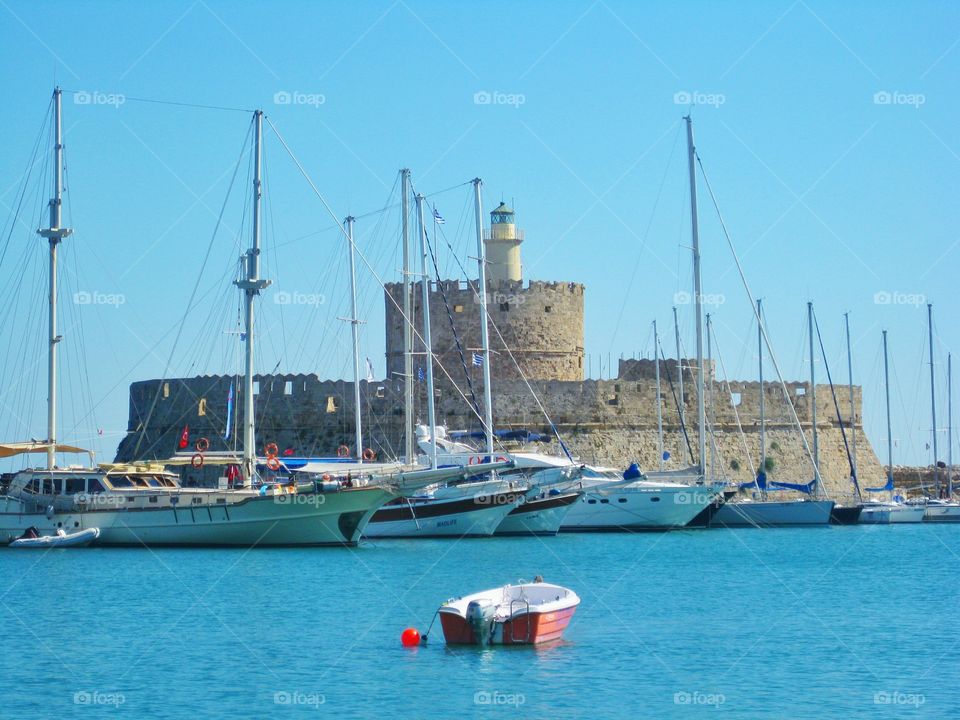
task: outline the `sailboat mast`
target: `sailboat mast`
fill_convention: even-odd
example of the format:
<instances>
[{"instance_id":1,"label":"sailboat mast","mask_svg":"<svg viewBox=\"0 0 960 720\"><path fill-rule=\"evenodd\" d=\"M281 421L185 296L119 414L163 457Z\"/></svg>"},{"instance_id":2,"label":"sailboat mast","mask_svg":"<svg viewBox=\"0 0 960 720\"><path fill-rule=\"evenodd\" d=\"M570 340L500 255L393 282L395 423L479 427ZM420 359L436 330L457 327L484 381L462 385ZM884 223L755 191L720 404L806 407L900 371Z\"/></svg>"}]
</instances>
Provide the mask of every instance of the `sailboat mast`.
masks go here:
<instances>
[{"instance_id":1,"label":"sailboat mast","mask_svg":"<svg viewBox=\"0 0 960 720\"><path fill-rule=\"evenodd\" d=\"M658 435L658 452L659 470L664 470L664 454L663 431L660 368L659 339L656 320L653 321L655 373L656 383L656 400Z\"/></svg>"},{"instance_id":2,"label":"sailboat mast","mask_svg":"<svg viewBox=\"0 0 960 720\"><path fill-rule=\"evenodd\" d=\"M58 378L57 351L61 338L58 334L57 316L58 302L57 269L57 252L59 243L72 233L71 229L61 227L62 217L63 171L62 104L62 90L56 86L53 95L55 140L54 145L54 181L53 196L49 202L49 228L38 230L38 234L48 239L49 249L49 309L47 433L47 469L53 469L56 463L57 423L57 382Z\"/></svg>"},{"instance_id":3,"label":"sailboat mast","mask_svg":"<svg viewBox=\"0 0 960 720\"><path fill-rule=\"evenodd\" d=\"M814 357L814 348L813 305L811 301L807 303L808 311L809 353L810 367L810 376L811 392L810 397L813 450L814 472L819 485L820 472L819 471L819 451L817 421L816 387L815 380Z\"/></svg>"},{"instance_id":4,"label":"sailboat mast","mask_svg":"<svg viewBox=\"0 0 960 720\"><path fill-rule=\"evenodd\" d=\"M851 459L854 478L858 478L857 463L857 444L856 431L855 408L853 388L852 359L850 332L849 313L845 313L845 330L848 361L848 382L850 430L852 439L851 444Z\"/></svg>"},{"instance_id":5,"label":"sailboat mast","mask_svg":"<svg viewBox=\"0 0 960 720\"><path fill-rule=\"evenodd\" d=\"M931 401L932 427L933 466L934 474L935 486L938 497L940 492L940 483L939 472L937 463L938 459L937 426L936 411L935 388L934 360L933 351L932 304L928 303L928 328L930 379Z\"/></svg>"},{"instance_id":6,"label":"sailboat mast","mask_svg":"<svg viewBox=\"0 0 960 720\"><path fill-rule=\"evenodd\" d=\"M706 357L707 367L713 368L712 357L712 325L711 316L708 312L706 315ZM713 372L711 372L709 386L708 396L710 411L710 428L712 434L715 423L714 386L714 379ZM715 435L711 435L710 450L710 461L711 475L716 477L716 448Z\"/></svg>"},{"instance_id":7,"label":"sailboat mast","mask_svg":"<svg viewBox=\"0 0 960 720\"><path fill-rule=\"evenodd\" d=\"M404 413L404 426L405 458L407 462L413 462L415 457L414 430L413 355L413 315L410 277L411 271L410 260L409 213L410 179L410 170L405 168L401 171L402 244L403 268L402 272L403 300L403 323Z\"/></svg>"},{"instance_id":8,"label":"sailboat mast","mask_svg":"<svg viewBox=\"0 0 960 720\"><path fill-rule=\"evenodd\" d=\"M351 326L354 382L354 393L355 453L357 461L362 463L362 417L360 395L360 377L359 320L357 314L357 293L356 282L354 228L355 218L349 215L344 222L348 241L351 301Z\"/></svg>"},{"instance_id":9,"label":"sailboat mast","mask_svg":"<svg viewBox=\"0 0 960 720\"><path fill-rule=\"evenodd\" d=\"M473 180L475 195L475 203L478 274L479 307L481 316L480 331L484 393L484 417L486 448L487 455L493 456L493 430L491 377L488 318L487 313L487 293L485 249L483 239L482 204L481 190L483 181L479 178Z\"/></svg>"},{"instance_id":10,"label":"sailboat mast","mask_svg":"<svg viewBox=\"0 0 960 720\"><path fill-rule=\"evenodd\" d=\"M428 263L426 229L424 224L423 207L424 195L418 194L416 198L422 267L421 287L422 291L422 311L423 315L427 394L428 418L432 450L431 455L431 468L436 469L438 464L437 459L437 450L438 446L436 421L433 366L431 326L430 317L429 292L430 276L428 272Z\"/></svg>"},{"instance_id":11,"label":"sailboat mast","mask_svg":"<svg viewBox=\"0 0 960 720\"><path fill-rule=\"evenodd\" d=\"M952 355L948 352L947 359L947 401L948 423L947 477L948 489L948 498L952 499L953 481L953 463L952 454L953 450L952 403Z\"/></svg>"},{"instance_id":12,"label":"sailboat mast","mask_svg":"<svg viewBox=\"0 0 960 720\"><path fill-rule=\"evenodd\" d=\"M888 485L892 480L893 476L892 439L890 402L889 374L887 339L887 331L883 329L882 333L883 341L885 398L886 412L887 436L888 462Z\"/></svg>"},{"instance_id":13,"label":"sailboat mast","mask_svg":"<svg viewBox=\"0 0 960 720\"><path fill-rule=\"evenodd\" d=\"M677 365L679 393L680 400L679 405L679 416L681 428L684 426L685 414L685 396L684 391L683 368L677 309L674 305L673 310L676 348L677 352Z\"/></svg>"},{"instance_id":14,"label":"sailboat mast","mask_svg":"<svg viewBox=\"0 0 960 720\"><path fill-rule=\"evenodd\" d=\"M693 133L692 117L686 116L690 191L693 253L694 299L696 318L697 381L699 464L698 469L701 474L705 474L705 456L706 432L704 386L703 332L701 265L698 221L695 166L696 152Z\"/></svg>"},{"instance_id":15,"label":"sailboat mast","mask_svg":"<svg viewBox=\"0 0 960 720\"><path fill-rule=\"evenodd\" d=\"M254 401L254 301L261 291L270 285L271 281L260 278L260 248L262 185L261 177L263 112L257 109L254 113L255 140L254 145L253 199L252 225L253 229L252 245L246 255L247 278L234 282L244 292L245 306L245 335L244 416L243 451L243 483L251 487L256 471L256 443Z\"/></svg>"},{"instance_id":16,"label":"sailboat mast","mask_svg":"<svg viewBox=\"0 0 960 720\"><path fill-rule=\"evenodd\" d=\"M760 452L760 472L765 472L766 464L765 421L765 393L763 373L763 339L762 316L762 300L758 298L757 303L758 333L758 348L759 386L759 419L760 423L759 428Z\"/></svg>"}]
</instances>

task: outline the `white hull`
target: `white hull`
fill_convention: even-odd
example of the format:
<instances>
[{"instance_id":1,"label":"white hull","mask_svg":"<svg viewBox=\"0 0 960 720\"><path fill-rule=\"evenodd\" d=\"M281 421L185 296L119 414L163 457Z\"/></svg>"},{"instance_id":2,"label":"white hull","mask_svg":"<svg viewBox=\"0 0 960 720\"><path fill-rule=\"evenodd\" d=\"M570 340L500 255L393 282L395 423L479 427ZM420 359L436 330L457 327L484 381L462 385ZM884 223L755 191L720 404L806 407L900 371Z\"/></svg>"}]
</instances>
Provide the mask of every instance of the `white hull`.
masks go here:
<instances>
[{"instance_id":1,"label":"white hull","mask_svg":"<svg viewBox=\"0 0 960 720\"><path fill-rule=\"evenodd\" d=\"M366 538L391 538L474 537L491 536L509 513L518 505L520 495L516 493L507 493L504 501L494 501L491 496L473 496L459 499L428 501L409 499L381 508L367 525L363 533Z\"/></svg>"},{"instance_id":2,"label":"white hull","mask_svg":"<svg viewBox=\"0 0 960 720\"><path fill-rule=\"evenodd\" d=\"M926 506L923 518L923 522L934 523L953 523L960 522L960 504L930 504Z\"/></svg>"},{"instance_id":3,"label":"white hull","mask_svg":"<svg viewBox=\"0 0 960 720\"><path fill-rule=\"evenodd\" d=\"M665 530L684 527L715 499L719 492L707 486L699 487L673 486L657 487L655 483L629 485L606 489L601 486L584 487L584 493L568 512L561 525L561 532Z\"/></svg>"},{"instance_id":4,"label":"white hull","mask_svg":"<svg viewBox=\"0 0 960 720\"><path fill-rule=\"evenodd\" d=\"M495 535L554 535L559 532L561 525L571 508L578 500L575 494L568 494L534 499L521 504L510 512L496 529Z\"/></svg>"},{"instance_id":5,"label":"white hull","mask_svg":"<svg viewBox=\"0 0 960 720\"><path fill-rule=\"evenodd\" d=\"M890 524L919 523L924 521L925 507L895 504L888 505L865 505L860 516L860 524Z\"/></svg>"},{"instance_id":6,"label":"white hull","mask_svg":"<svg viewBox=\"0 0 960 720\"><path fill-rule=\"evenodd\" d=\"M794 501L756 501L740 502L730 501L721 506L711 519L711 527L775 527L828 525L830 521L830 513L834 505L833 500L798 500Z\"/></svg>"},{"instance_id":7,"label":"white hull","mask_svg":"<svg viewBox=\"0 0 960 720\"><path fill-rule=\"evenodd\" d=\"M319 494L296 494L276 496L249 495L245 498L220 504L182 505L152 508L116 508L54 513L49 520L45 513L19 513L20 503L14 499L0 499L0 541L9 542L34 525L43 534L54 534L59 527L68 532L95 527L101 529L97 545L146 546L289 546L356 545L365 525L378 507L396 495L377 486Z\"/></svg>"}]
</instances>

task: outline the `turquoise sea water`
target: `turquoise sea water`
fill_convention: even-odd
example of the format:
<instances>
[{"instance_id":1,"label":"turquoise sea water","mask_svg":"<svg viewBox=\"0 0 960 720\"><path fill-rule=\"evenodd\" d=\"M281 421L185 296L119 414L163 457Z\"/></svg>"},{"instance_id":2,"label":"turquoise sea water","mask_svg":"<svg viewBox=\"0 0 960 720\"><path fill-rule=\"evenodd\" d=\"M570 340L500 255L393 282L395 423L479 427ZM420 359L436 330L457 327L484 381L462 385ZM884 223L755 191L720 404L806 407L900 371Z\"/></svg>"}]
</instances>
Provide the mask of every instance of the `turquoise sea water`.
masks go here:
<instances>
[{"instance_id":1,"label":"turquoise sea water","mask_svg":"<svg viewBox=\"0 0 960 720\"><path fill-rule=\"evenodd\" d=\"M635 535L591 535L451 541L383 541L353 550L320 549L188 550L105 549L0 552L0 610L3 616L0 713L3 718L136 717L528 717L960 717L960 526L919 526L697 531ZM547 648L446 649L438 621L425 648L402 649L398 636L407 625L425 630L441 600L539 574L576 590L583 600L562 644Z\"/></svg>"}]
</instances>

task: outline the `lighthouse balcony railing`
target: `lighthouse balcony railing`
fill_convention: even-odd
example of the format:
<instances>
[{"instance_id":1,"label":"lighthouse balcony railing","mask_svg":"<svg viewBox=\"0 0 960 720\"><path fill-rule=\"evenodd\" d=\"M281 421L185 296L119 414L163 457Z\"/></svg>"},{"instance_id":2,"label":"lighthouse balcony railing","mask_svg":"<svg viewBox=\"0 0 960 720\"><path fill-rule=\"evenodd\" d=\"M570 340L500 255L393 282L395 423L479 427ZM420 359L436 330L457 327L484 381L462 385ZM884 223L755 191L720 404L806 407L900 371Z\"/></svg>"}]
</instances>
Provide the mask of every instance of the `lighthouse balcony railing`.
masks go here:
<instances>
[{"instance_id":1,"label":"lighthouse balcony railing","mask_svg":"<svg viewBox=\"0 0 960 720\"><path fill-rule=\"evenodd\" d=\"M509 234L502 231L495 233L489 228L484 229L484 237L485 241L507 240L514 240L522 242L524 239L524 229L515 229Z\"/></svg>"}]
</instances>

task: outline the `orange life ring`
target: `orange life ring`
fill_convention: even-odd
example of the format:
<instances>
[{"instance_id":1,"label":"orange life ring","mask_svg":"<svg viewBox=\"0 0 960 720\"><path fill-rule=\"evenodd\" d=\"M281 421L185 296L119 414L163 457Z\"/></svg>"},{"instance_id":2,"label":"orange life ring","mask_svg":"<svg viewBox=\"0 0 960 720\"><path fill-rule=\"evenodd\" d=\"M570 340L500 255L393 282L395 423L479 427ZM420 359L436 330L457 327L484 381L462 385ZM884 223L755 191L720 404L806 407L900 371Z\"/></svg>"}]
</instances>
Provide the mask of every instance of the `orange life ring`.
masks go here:
<instances>
[{"instance_id":1,"label":"orange life ring","mask_svg":"<svg viewBox=\"0 0 960 720\"><path fill-rule=\"evenodd\" d=\"M266 464L267 468L274 471L279 470L281 466L281 463L278 457L274 455L267 456Z\"/></svg>"},{"instance_id":2,"label":"orange life ring","mask_svg":"<svg viewBox=\"0 0 960 720\"><path fill-rule=\"evenodd\" d=\"M349 457L350 453L350 449L346 444L341 444L337 449L336 453L338 457L344 458Z\"/></svg>"},{"instance_id":3,"label":"orange life ring","mask_svg":"<svg viewBox=\"0 0 960 720\"><path fill-rule=\"evenodd\" d=\"M195 446L198 453L202 453L208 450L210 445L209 441L206 437L202 437L196 441Z\"/></svg>"},{"instance_id":4,"label":"orange life ring","mask_svg":"<svg viewBox=\"0 0 960 720\"><path fill-rule=\"evenodd\" d=\"M274 456L278 455L279 451L278 445L274 441L266 445L265 449L265 453L268 457L270 456Z\"/></svg>"},{"instance_id":5,"label":"orange life ring","mask_svg":"<svg viewBox=\"0 0 960 720\"><path fill-rule=\"evenodd\" d=\"M365 461L371 462L376 460L377 456L376 452L370 448L366 448L363 452L362 456Z\"/></svg>"},{"instance_id":6,"label":"orange life ring","mask_svg":"<svg viewBox=\"0 0 960 720\"><path fill-rule=\"evenodd\" d=\"M468 459L468 464L471 465L479 464L481 462L481 458L478 456L470 456Z\"/></svg>"},{"instance_id":7,"label":"orange life ring","mask_svg":"<svg viewBox=\"0 0 960 720\"><path fill-rule=\"evenodd\" d=\"M196 469L198 469L202 467L204 463L204 458L201 453L197 453L192 456L191 461L191 466Z\"/></svg>"}]
</instances>

